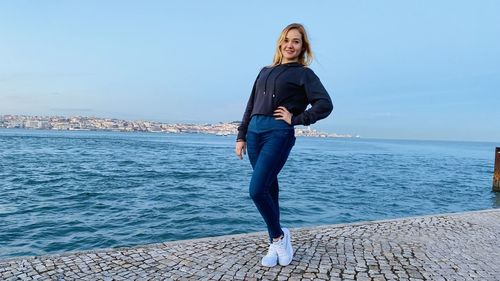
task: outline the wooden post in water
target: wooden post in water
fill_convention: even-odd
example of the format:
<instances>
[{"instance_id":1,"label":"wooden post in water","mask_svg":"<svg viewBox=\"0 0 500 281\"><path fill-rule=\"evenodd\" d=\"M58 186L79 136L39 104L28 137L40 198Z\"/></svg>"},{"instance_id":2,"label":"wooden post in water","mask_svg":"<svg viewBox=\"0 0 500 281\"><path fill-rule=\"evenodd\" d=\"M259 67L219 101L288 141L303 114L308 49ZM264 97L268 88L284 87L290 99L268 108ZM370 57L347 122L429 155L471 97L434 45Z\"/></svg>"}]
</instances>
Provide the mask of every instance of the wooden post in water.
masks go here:
<instances>
[{"instance_id":1,"label":"wooden post in water","mask_svg":"<svg viewBox=\"0 0 500 281\"><path fill-rule=\"evenodd\" d=\"M494 172L493 181L493 191L498 192L500 192L500 147L496 147L495 156Z\"/></svg>"}]
</instances>

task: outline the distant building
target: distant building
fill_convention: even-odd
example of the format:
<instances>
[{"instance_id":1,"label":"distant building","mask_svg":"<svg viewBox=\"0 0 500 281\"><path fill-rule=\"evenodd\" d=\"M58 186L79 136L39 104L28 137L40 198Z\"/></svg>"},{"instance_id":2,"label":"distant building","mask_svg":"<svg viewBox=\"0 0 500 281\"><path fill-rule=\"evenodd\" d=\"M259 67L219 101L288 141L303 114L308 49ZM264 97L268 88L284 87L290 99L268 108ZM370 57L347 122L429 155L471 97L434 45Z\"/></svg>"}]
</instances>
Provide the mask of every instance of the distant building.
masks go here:
<instances>
[{"instance_id":1,"label":"distant building","mask_svg":"<svg viewBox=\"0 0 500 281\"><path fill-rule=\"evenodd\" d=\"M28 120L24 122L24 127L26 128L39 129L40 127L39 121L35 120Z\"/></svg>"},{"instance_id":2,"label":"distant building","mask_svg":"<svg viewBox=\"0 0 500 281\"><path fill-rule=\"evenodd\" d=\"M24 122L21 120L9 120L8 125L7 123L7 128L24 128Z\"/></svg>"}]
</instances>

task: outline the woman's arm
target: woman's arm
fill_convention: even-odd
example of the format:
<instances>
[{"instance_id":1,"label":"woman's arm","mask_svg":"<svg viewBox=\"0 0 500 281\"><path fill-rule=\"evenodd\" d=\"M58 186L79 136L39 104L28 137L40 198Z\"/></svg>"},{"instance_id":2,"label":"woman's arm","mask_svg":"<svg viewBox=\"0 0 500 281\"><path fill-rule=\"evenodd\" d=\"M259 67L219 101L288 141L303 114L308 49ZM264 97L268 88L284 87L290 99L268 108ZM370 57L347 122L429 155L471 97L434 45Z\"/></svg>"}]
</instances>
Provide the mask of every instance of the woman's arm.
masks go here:
<instances>
[{"instance_id":1,"label":"woman's arm","mask_svg":"<svg viewBox=\"0 0 500 281\"><path fill-rule=\"evenodd\" d=\"M246 141L246 135L254 103L254 99L256 88L257 81L260 75L260 72L259 74L255 80L254 83L251 93L251 94L247 102L247 104L240 126L239 125L237 129L238 129L237 141Z\"/></svg>"},{"instance_id":2,"label":"woman's arm","mask_svg":"<svg viewBox=\"0 0 500 281\"><path fill-rule=\"evenodd\" d=\"M254 103L254 99L256 88L257 81L260 75L260 72L254 82L251 94L247 102L247 105L240 126L238 126L238 133L235 148L235 153L241 160L246 153L246 136Z\"/></svg>"},{"instance_id":3,"label":"woman's arm","mask_svg":"<svg viewBox=\"0 0 500 281\"><path fill-rule=\"evenodd\" d=\"M297 116L292 116L292 125L309 125L314 123L319 120L326 118L333 110L333 105L330 97L328 93L322 84L320 80L316 75L311 69L307 68L305 77L304 82L304 87L306 95L308 100L312 107Z\"/></svg>"}]
</instances>

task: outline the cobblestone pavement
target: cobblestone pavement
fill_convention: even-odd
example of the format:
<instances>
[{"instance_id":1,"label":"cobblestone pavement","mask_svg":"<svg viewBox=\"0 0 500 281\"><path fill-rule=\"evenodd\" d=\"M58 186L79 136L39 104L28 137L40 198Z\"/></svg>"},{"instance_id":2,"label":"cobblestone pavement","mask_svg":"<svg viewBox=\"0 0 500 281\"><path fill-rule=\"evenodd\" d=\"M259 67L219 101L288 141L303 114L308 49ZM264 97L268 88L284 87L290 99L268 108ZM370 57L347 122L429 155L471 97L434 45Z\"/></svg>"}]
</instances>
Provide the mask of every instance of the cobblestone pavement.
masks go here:
<instances>
[{"instance_id":1,"label":"cobblestone pavement","mask_svg":"<svg viewBox=\"0 0 500 281\"><path fill-rule=\"evenodd\" d=\"M0 260L0 280L361 280L500 280L500 209L491 210L370 222L292 229L292 236L295 253L293 261L289 266L268 268L260 266L260 257L267 251L266 232L163 243L130 248L111 249L35 257Z\"/></svg>"}]
</instances>

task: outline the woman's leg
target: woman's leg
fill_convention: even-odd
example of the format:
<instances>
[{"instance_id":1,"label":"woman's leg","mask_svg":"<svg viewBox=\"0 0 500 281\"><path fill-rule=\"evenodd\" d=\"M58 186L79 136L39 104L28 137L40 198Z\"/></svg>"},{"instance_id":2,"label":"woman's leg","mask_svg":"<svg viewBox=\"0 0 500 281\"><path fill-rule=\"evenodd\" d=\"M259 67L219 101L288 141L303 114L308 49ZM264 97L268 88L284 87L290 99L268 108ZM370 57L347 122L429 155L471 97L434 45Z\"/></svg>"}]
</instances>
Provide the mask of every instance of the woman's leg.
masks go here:
<instances>
[{"instance_id":1,"label":"woman's leg","mask_svg":"<svg viewBox=\"0 0 500 281\"><path fill-rule=\"evenodd\" d=\"M255 170L261 149L262 149L263 143L259 133L249 131L247 134L247 153L251 164L253 169ZM277 188L277 178L269 188L269 193L272 198L273 206L267 208L263 207L259 208L259 206L264 206L265 204L256 204L258 209L266 223L269 226L268 221L265 217L276 217L272 220L277 220L279 223L279 208ZM253 200L255 198L251 194L255 194L257 191L250 185L249 191L251 196ZM267 226L269 236L271 242L273 237L269 227ZM263 189L257 192L263 193ZM261 194L265 197L267 195ZM265 211L267 210L273 210L271 211ZM272 212L274 214L268 214ZM264 198L264 202L266 201ZM265 214L262 213L265 212Z\"/></svg>"},{"instance_id":2,"label":"woman's leg","mask_svg":"<svg viewBox=\"0 0 500 281\"><path fill-rule=\"evenodd\" d=\"M278 188L277 176L284 165L295 140L293 129L278 129L257 134L250 132L247 135L247 146L248 154L254 170L250 184L249 192L251 197L265 222L271 239L281 236L283 233L280 226L279 217Z\"/></svg>"},{"instance_id":3,"label":"woman's leg","mask_svg":"<svg viewBox=\"0 0 500 281\"><path fill-rule=\"evenodd\" d=\"M277 217L278 221L280 221L280 217L279 200L279 187L277 175L270 186L270 194L272 198L277 211Z\"/></svg>"}]
</instances>

